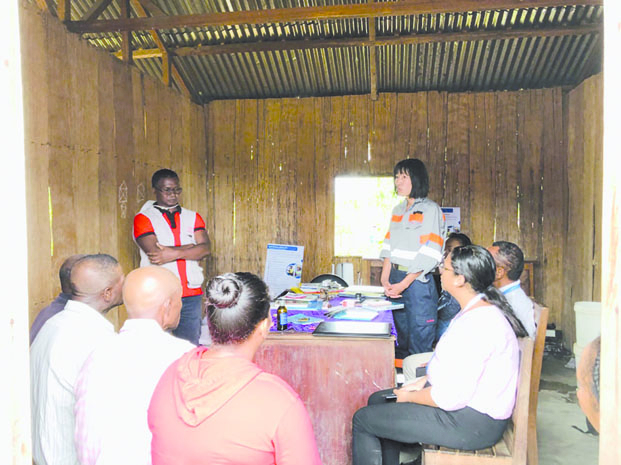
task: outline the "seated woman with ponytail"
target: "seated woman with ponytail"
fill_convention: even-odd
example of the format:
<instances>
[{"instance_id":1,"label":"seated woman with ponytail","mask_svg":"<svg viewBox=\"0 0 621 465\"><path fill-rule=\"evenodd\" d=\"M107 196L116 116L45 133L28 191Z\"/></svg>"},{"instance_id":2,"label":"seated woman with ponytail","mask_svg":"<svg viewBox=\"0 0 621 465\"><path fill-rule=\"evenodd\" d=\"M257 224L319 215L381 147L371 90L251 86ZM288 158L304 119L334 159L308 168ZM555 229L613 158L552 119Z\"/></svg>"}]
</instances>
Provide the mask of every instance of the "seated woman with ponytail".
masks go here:
<instances>
[{"instance_id":1,"label":"seated woman with ponytail","mask_svg":"<svg viewBox=\"0 0 621 465\"><path fill-rule=\"evenodd\" d=\"M211 348L199 347L187 353L166 370L155 389L148 412L148 420L152 435L152 465L252 464L257 465L319 465L320 461L312 428L306 409L295 391L279 377L264 372L252 362L255 354L266 337L271 323L269 312L270 302L266 284L255 275L248 273L229 273L212 279L206 286L206 305L208 324L213 343Z\"/></svg>"},{"instance_id":2,"label":"seated woman with ponytail","mask_svg":"<svg viewBox=\"0 0 621 465\"><path fill-rule=\"evenodd\" d=\"M492 255L483 247L470 245L456 248L446 257L441 267L441 286L458 301L462 310L456 315L440 340L427 367L427 375L416 382L399 389L376 392L369 399L368 406L357 411L353 419L353 465L398 465L401 444L425 443L466 450L475 450L492 446L501 438L514 407L518 379L519 353L517 338L526 336L526 332L504 297L494 288L495 264ZM388 402L384 396L395 393L397 402Z\"/></svg>"}]
</instances>

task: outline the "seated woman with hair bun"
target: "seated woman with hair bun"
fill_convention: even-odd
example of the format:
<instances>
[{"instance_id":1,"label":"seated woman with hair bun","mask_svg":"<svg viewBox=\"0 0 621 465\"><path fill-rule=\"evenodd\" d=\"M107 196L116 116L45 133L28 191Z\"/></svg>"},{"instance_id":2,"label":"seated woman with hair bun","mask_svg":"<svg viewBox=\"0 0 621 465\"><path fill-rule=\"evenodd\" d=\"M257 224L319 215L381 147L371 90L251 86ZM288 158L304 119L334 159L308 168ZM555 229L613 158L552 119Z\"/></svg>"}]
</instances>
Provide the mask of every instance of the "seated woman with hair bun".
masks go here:
<instances>
[{"instance_id":1,"label":"seated woman with hair bun","mask_svg":"<svg viewBox=\"0 0 621 465\"><path fill-rule=\"evenodd\" d=\"M425 443L465 450L474 450L490 447L501 438L514 407L518 379L519 361L519 349L517 338L526 336L526 331L505 299L493 285L495 277L495 262L490 253L482 247L470 245L454 248L441 265L441 286L459 302L461 310L452 320L447 330L441 338L427 367L427 375L416 382L399 389L376 392L369 399L368 406L357 411L353 419L353 465L398 465L401 444ZM385 395L396 393L396 402L388 402Z\"/></svg>"},{"instance_id":2,"label":"seated woman with hair bun","mask_svg":"<svg viewBox=\"0 0 621 465\"><path fill-rule=\"evenodd\" d=\"M279 377L264 372L251 361L267 335L271 324L269 310L270 302L267 287L263 281L251 273L229 273L212 279L207 285L206 304L208 323L213 343L211 348L199 347L187 353L167 369L160 380L151 400L148 415L149 426L152 433L152 461L154 465L234 464L273 465L315 465L321 463L309 417L302 402L294 390Z\"/></svg>"}]
</instances>

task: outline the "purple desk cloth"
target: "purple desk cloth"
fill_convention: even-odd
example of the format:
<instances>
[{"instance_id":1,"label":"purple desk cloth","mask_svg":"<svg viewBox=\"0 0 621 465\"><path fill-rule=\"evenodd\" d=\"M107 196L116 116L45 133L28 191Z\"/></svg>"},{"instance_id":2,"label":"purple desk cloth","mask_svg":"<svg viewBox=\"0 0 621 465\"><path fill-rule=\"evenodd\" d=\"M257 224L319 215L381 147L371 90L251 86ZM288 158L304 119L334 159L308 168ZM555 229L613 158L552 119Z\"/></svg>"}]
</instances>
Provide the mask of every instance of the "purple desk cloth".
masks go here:
<instances>
[{"instance_id":1,"label":"purple desk cloth","mask_svg":"<svg viewBox=\"0 0 621 465\"><path fill-rule=\"evenodd\" d=\"M305 310L287 309L288 318L299 313L305 316L319 318L325 321L345 321L345 320L334 318L327 318L324 314L324 310L320 309L316 310ZM379 311L378 315L373 320L365 320L363 321L383 322L387 322L391 324L391 334L396 337L396 332L393 320L392 310L387 310L385 311ZM314 331L319 323L303 325L289 323L288 331L292 331L310 333ZM271 332L276 332L276 315L277 307L269 309L272 320ZM343 298L338 297L331 300L331 304L334 306L338 306L343 299Z\"/></svg>"}]
</instances>

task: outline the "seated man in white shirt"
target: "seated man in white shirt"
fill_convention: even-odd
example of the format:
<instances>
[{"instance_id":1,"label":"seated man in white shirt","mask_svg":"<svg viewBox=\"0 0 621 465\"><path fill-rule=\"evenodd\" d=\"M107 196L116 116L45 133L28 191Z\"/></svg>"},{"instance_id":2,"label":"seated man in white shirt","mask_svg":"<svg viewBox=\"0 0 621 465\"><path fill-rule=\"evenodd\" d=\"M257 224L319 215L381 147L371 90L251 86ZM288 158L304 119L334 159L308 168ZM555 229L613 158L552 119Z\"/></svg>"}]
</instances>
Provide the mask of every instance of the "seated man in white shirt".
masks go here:
<instances>
[{"instance_id":1,"label":"seated man in white shirt","mask_svg":"<svg viewBox=\"0 0 621 465\"><path fill-rule=\"evenodd\" d=\"M76 426L75 437L79 461L83 465L116 465L121 464L144 465L151 464L151 434L147 421L147 411L154 390L162 374L170 364L195 346L188 341L174 337L166 331L175 328L179 322L182 300L182 287L177 277L167 269L155 266L135 269L127 275L123 289L123 300L129 317L118 334L97 348L85 363L79 375L76 387Z\"/></svg>"},{"instance_id":2,"label":"seated man in white shirt","mask_svg":"<svg viewBox=\"0 0 621 465\"><path fill-rule=\"evenodd\" d=\"M521 322L530 337L535 338L536 326L534 312L534 304L522 289L520 283L520 277L524 268L524 256L522 251L516 244L505 241L496 241L487 249L492 255L496 263L496 279L493 284L503 294L510 304L514 312Z\"/></svg>"},{"instance_id":3,"label":"seated man in white shirt","mask_svg":"<svg viewBox=\"0 0 621 465\"><path fill-rule=\"evenodd\" d=\"M30 350L31 402L33 453L34 462L38 465L73 465L78 464L74 440L75 423L74 418L74 387L80 369L92 350L103 340L114 335L114 327L104 316L108 311L121 303L121 294L124 277L122 269L117 260L107 254L85 255L73 265L70 278L71 296L64 309L47 321L34 340Z\"/></svg>"}]
</instances>

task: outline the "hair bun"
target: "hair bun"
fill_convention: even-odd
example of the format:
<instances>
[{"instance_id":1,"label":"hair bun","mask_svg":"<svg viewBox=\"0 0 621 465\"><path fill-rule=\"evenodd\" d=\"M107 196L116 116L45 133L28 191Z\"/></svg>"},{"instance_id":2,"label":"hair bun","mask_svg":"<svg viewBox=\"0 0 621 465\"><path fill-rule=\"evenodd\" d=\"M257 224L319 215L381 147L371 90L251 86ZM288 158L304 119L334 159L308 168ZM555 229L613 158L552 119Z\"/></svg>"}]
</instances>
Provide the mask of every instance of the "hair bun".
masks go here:
<instances>
[{"instance_id":1,"label":"hair bun","mask_svg":"<svg viewBox=\"0 0 621 465\"><path fill-rule=\"evenodd\" d=\"M229 273L218 277L211 280L207 289L207 300L217 308L221 309L234 307L238 302L242 292L242 284L234 274Z\"/></svg>"}]
</instances>

